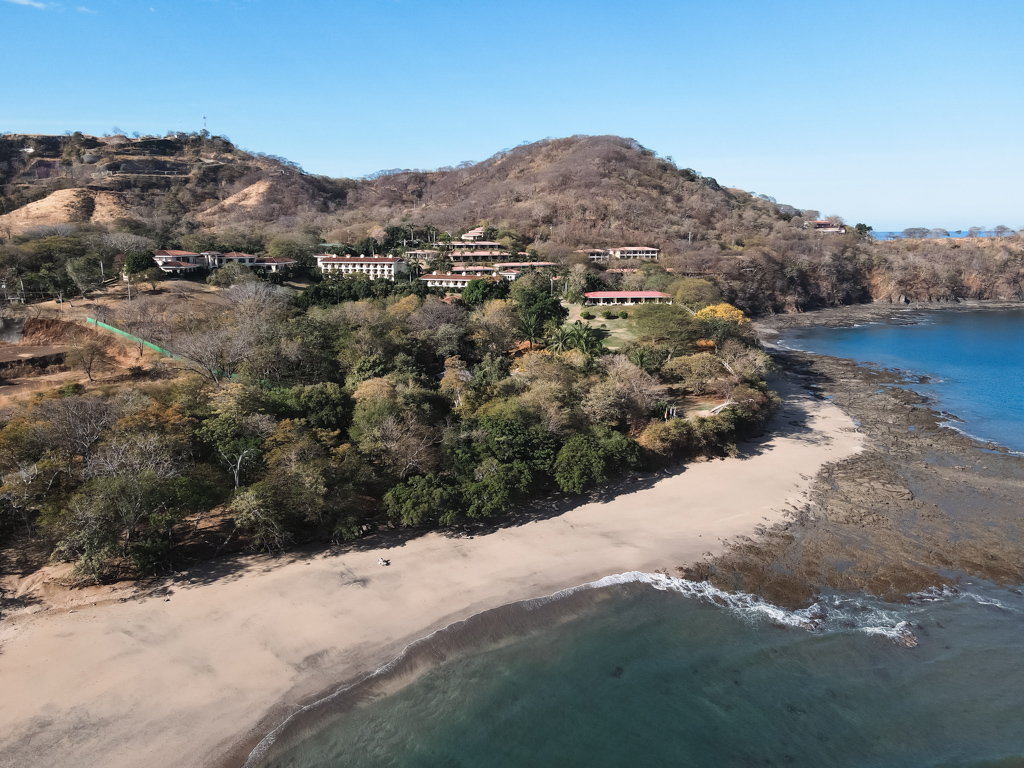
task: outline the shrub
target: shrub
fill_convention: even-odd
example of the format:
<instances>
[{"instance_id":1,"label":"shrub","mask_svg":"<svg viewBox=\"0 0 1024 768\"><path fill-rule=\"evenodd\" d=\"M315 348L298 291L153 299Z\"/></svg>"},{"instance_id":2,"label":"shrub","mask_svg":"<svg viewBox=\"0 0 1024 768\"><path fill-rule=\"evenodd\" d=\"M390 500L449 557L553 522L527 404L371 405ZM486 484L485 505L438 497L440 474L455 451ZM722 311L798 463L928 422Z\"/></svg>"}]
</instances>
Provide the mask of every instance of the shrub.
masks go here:
<instances>
[{"instance_id":1,"label":"shrub","mask_svg":"<svg viewBox=\"0 0 1024 768\"><path fill-rule=\"evenodd\" d=\"M606 309L607 310L604 310L600 313L602 318L607 319L612 319L613 315L611 311Z\"/></svg>"},{"instance_id":2,"label":"shrub","mask_svg":"<svg viewBox=\"0 0 1024 768\"><path fill-rule=\"evenodd\" d=\"M621 319L627 319L629 315L627 311L626 310L623 310L619 311L618 316Z\"/></svg>"},{"instance_id":3,"label":"shrub","mask_svg":"<svg viewBox=\"0 0 1024 768\"><path fill-rule=\"evenodd\" d=\"M594 319L595 315L588 311L584 310L580 315L583 320L589 320Z\"/></svg>"},{"instance_id":4,"label":"shrub","mask_svg":"<svg viewBox=\"0 0 1024 768\"><path fill-rule=\"evenodd\" d=\"M645 429L640 438L639 442L646 449L661 456L666 457L688 452L692 449L694 429L687 420L678 418L664 421L660 420L651 422Z\"/></svg>"},{"instance_id":5,"label":"shrub","mask_svg":"<svg viewBox=\"0 0 1024 768\"><path fill-rule=\"evenodd\" d=\"M690 356L677 357L664 364L661 369L661 374L670 380L682 383L696 395L701 395L708 391L712 382L725 376L727 371L716 356L706 351Z\"/></svg>"}]
</instances>

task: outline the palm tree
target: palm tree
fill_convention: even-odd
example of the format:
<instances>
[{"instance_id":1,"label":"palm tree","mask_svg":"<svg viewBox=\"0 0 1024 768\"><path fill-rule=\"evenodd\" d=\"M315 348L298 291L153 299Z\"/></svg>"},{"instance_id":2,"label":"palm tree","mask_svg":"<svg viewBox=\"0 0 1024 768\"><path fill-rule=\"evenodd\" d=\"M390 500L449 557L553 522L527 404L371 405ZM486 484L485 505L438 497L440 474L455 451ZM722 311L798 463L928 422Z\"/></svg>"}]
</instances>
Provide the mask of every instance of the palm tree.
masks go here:
<instances>
[{"instance_id":1,"label":"palm tree","mask_svg":"<svg viewBox=\"0 0 1024 768\"><path fill-rule=\"evenodd\" d=\"M571 346L588 354L592 354L600 349L602 345L594 329L589 322L585 324L578 319L568 330Z\"/></svg>"},{"instance_id":2,"label":"palm tree","mask_svg":"<svg viewBox=\"0 0 1024 768\"><path fill-rule=\"evenodd\" d=\"M633 364L646 371L651 362L651 356L648 350L642 347L636 347L629 353L628 358Z\"/></svg>"},{"instance_id":3,"label":"palm tree","mask_svg":"<svg viewBox=\"0 0 1024 768\"><path fill-rule=\"evenodd\" d=\"M531 350L535 342L541 341L544 336L544 324L540 317L535 313L529 313L520 318L519 329L521 337L529 342Z\"/></svg>"},{"instance_id":4,"label":"palm tree","mask_svg":"<svg viewBox=\"0 0 1024 768\"><path fill-rule=\"evenodd\" d=\"M573 347L571 331L563 325L552 330L548 335L547 348L554 352L563 352L567 351Z\"/></svg>"}]
</instances>

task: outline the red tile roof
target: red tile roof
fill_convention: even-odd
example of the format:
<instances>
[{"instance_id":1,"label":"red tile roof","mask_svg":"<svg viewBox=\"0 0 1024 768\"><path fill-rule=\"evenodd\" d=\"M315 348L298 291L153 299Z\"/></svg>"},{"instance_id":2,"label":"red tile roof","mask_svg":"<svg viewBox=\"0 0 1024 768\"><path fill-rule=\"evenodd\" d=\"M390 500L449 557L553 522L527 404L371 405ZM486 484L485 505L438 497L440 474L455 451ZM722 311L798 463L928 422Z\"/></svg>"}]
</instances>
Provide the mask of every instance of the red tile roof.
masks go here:
<instances>
[{"instance_id":1,"label":"red tile roof","mask_svg":"<svg viewBox=\"0 0 1024 768\"><path fill-rule=\"evenodd\" d=\"M165 256L198 256L199 254L193 252L178 250L159 250L154 253L154 257Z\"/></svg>"},{"instance_id":2,"label":"red tile roof","mask_svg":"<svg viewBox=\"0 0 1024 768\"><path fill-rule=\"evenodd\" d=\"M456 251L451 254L461 259L478 257L477 260L482 260L486 258L493 258L494 256L511 255L505 252L489 251Z\"/></svg>"},{"instance_id":3,"label":"red tile roof","mask_svg":"<svg viewBox=\"0 0 1024 768\"><path fill-rule=\"evenodd\" d=\"M671 298L670 294L654 291L599 291L597 292L591 292L583 294L587 298Z\"/></svg>"},{"instance_id":4,"label":"red tile roof","mask_svg":"<svg viewBox=\"0 0 1024 768\"><path fill-rule=\"evenodd\" d=\"M197 265L189 263L180 262L176 261L164 261L160 266L174 269L179 268L195 268Z\"/></svg>"},{"instance_id":5,"label":"red tile roof","mask_svg":"<svg viewBox=\"0 0 1024 768\"><path fill-rule=\"evenodd\" d=\"M255 258L255 256L251 254L244 253L238 252L231 252L227 253L221 254L221 258L229 259L242 258Z\"/></svg>"},{"instance_id":6,"label":"red tile roof","mask_svg":"<svg viewBox=\"0 0 1024 768\"><path fill-rule=\"evenodd\" d=\"M293 264L298 262L296 260L284 257L263 257L257 259L257 264Z\"/></svg>"},{"instance_id":7,"label":"red tile roof","mask_svg":"<svg viewBox=\"0 0 1024 768\"><path fill-rule=\"evenodd\" d=\"M537 267L558 266L553 262L544 262L538 261L536 262L500 262L502 263L495 262L494 265L497 268L510 268Z\"/></svg>"}]
</instances>

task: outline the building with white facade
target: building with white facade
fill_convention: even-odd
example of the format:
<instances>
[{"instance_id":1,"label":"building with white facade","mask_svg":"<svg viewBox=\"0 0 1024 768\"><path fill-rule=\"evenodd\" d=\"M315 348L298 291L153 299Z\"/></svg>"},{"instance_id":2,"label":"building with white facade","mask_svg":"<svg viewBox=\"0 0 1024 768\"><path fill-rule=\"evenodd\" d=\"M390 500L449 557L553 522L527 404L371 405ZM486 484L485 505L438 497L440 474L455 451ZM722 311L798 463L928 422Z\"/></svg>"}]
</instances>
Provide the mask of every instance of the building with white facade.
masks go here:
<instances>
[{"instance_id":1,"label":"building with white facade","mask_svg":"<svg viewBox=\"0 0 1024 768\"><path fill-rule=\"evenodd\" d=\"M170 274L180 274L192 272L206 266L200 253L177 250L159 250L154 253L154 260L161 271Z\"/></svg>"},{"instance_id":2,"label":"building with white facade","mask_svg":"<svg viewBox=\"0 0 1024 768\"><path fill-rule=\"evenodd\" d=\"M316 254L317 267L325 274L338 274L342 275L359 274L365 274L371 279L379 279L395 280L397 276L408 272L407 265L403 259L395 257L344 257L331 254Z\"/></svg>"},{"instance_id":3,"label":"building with white facade","mask_svg":"<svg viewBox=\"0 0 1024 768\"><path fill-rule=\"evenodd\" d=\"M154 259L161 270L169 274L179 274L191 272L202 268L213 269L221 267L229 263L237 263L271 272L285 272L297 264L297 260L281 257L258 257L254 255L236 252L224 254L217 252L207 252L199 253L177 250L159 250L154 253Z\"/></svg>"},{"instance_id":4,"label":"building with white facade","mask_svg":"<svg viewBox=\"0 0 1024 768\"><path fill-rule=\"evenodd\" d=\"M434 273L421 276L418 280L425 281L428 287L440 287L455 291L461 291L472 282L478 280L493 280L493 276L477 275L470 275L447 273Z\"/></svg>"},{"instance_id":5,"label":"building with white facade","mask_svg":"<svg viewBox=\"0 0 1024 768\"><path fill-rule=\"evenodd\" d=\"M640 246L624 246L606 249L609 259L632 260L657 260L660 253L660 249Z\"/></svg>"}]
</instances>

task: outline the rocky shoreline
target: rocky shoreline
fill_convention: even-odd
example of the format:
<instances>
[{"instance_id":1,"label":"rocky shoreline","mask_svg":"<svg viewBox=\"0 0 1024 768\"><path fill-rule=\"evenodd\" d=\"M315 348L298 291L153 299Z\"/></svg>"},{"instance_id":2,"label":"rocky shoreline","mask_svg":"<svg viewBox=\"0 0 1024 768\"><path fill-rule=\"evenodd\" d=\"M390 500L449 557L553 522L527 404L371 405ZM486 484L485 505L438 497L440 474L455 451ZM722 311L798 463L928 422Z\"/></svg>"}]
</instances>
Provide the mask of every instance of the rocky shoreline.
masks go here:
<instances>
[{"instance_id":1,"label":"rocky shoreline","mask_svg":"<svg viewBox=\"0 0 1024 768\"><path fill-rule=\"evenodd\" d=\"M928 399L906 387L914 385L898 372L861 366L853 361L775 348L771 349L777 364L818 396L831 400L853 418L866 438L865 449L857 455L822 468L811 487L809 502L791 515L791 520L760 532L756 538L736 540L724 554L678 571L689 579L708 579L721 588L754 593L788 608L806 605L821 591L865 591L893 601L928 588L952 585L972 577L1008 586L1024 583L1024 548L1021 501L1024 496L1024 458L998 445L982 443L945 425L956 418L931 408ZM815 325L846 326L868 322L913 322L907 308L868 306L770 318L758 327L766 341L782 329ZM1020 308L1021 304L964 304L949 309L964 311L986 308Z\"/></svg>"}]
</instances>

